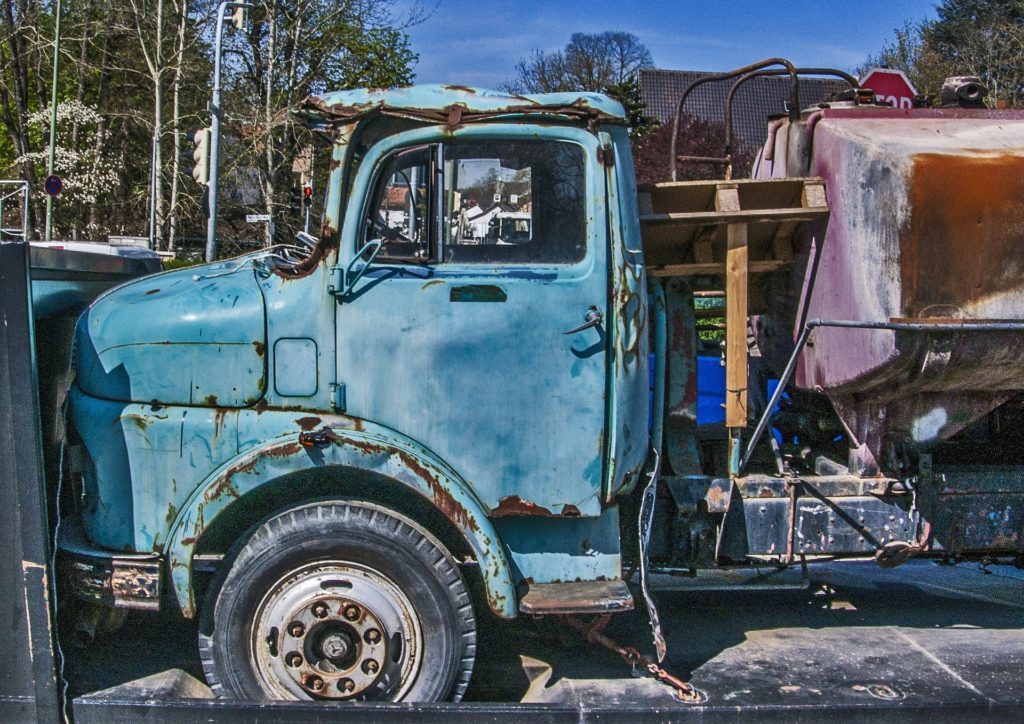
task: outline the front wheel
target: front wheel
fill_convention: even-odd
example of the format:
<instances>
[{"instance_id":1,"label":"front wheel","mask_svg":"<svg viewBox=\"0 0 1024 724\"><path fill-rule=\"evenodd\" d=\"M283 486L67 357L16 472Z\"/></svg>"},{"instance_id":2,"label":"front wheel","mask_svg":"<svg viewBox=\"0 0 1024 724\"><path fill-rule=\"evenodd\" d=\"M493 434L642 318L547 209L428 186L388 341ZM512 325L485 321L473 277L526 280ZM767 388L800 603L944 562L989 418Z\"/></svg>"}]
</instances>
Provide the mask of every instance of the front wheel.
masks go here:
<instances>
[{"instance_id":1,"label":"front wheel","mask_svg":"<svg viewBox=\"0 0 1024 724\"><path fill-rule=\"evenodd\" d=\"M350 501L312 503L275 515L260 525L240 548L223 580L209 591L200 628L199 648L206 677L216 695L242 699L417 701L460 700L468 684L475 654L475 621L471 603L456 564L440 542L412 520L374 504Z\"/></svg>"}]
</instances>

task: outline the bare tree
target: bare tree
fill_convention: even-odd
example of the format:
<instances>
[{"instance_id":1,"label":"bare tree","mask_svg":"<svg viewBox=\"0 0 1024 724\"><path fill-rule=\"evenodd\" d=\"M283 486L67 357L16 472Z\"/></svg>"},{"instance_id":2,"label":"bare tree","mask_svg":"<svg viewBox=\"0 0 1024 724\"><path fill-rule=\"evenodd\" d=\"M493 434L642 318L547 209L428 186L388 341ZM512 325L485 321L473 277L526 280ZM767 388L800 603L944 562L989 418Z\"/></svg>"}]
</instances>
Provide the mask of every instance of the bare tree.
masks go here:
<instances>
[{"instance_id":1,"label":"bare tree","mask_svg":"<svg viewBox=\"0 0 1024 724\"><path fill-rule=\"evenodd\" d=\"M235 156L236 174L243 184L250 178L244 168L257 172L262 211L278 221L287 205L282 203L282 190L290 189L296 182L291 177L293 159L310 141L309 135L286 110L308 94L332 88L400 85L410 83L415 55L409 50L405 34L398 29L421 19L415 13L397 21L393 16L395 0L299 0L293 4L275 0L261 0L253 10L247 35L234 41L229 51L237 71L233 76L230 117L233 142L245 148ZM268 224L264 229L264 241L272 244L275 228Z\"/></svg>"},{"instance_id":2,"label":"bare tree","mask_svg":"<svg viewBox=\"0 0 1024 724\"><path fill-rule=\"evenodd\" d=\"M598 34L574 33L563 50L549 53L534 51L529 58L520 60L516 65L516 77L505 85L506 90L518 92L602 91L609 86L626 83L635 77L640 68L652 67L653 63L649 50L634 34L618 31L608 31Z\"/></svg>"}]
</instances>

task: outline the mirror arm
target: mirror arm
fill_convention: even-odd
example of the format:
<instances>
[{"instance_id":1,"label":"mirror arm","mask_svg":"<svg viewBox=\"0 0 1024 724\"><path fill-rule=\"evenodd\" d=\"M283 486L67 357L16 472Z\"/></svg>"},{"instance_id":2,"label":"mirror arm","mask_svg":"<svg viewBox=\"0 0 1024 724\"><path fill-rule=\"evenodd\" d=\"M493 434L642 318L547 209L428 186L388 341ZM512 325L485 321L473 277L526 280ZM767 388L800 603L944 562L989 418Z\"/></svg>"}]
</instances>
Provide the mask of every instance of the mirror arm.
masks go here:
<instances>
[{"instance_id":1,"label":"mirror arm","mask_svg":"<svg viewBox=\"0 0 1024 724\"><path fill-rule=\"evenodd\" d=\"M330 291L337 296L346 296L350 294L359 280L379 253L382 247L382 239L372 239L360 248L338 279L331 286ZM357 270L352 268L369 253L368 257L362 267ZM334 271L342 271L337 266Z\"/></svg>"}]
</instances>

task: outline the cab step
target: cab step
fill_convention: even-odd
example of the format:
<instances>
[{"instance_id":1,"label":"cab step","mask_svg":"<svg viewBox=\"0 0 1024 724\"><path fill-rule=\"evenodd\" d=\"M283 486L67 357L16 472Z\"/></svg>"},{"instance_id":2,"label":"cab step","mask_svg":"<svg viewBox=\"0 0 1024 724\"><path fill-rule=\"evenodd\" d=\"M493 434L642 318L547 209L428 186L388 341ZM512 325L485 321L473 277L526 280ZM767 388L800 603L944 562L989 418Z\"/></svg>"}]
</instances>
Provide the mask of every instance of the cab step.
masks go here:
<instances>
[{"instance_id":1,"label":"cab step","mask_svg":"<svg viewBox=\"0 0 1024 724\"><path fill-rule=\"evenodd\" d=\"M559 583L528 584L528 589L519 602L519 612L534 615L555 615L597 613L613 613L633 610L634 600L624 580L612 580L610 581L586 581Z\"/></svg>"}]
</instances>

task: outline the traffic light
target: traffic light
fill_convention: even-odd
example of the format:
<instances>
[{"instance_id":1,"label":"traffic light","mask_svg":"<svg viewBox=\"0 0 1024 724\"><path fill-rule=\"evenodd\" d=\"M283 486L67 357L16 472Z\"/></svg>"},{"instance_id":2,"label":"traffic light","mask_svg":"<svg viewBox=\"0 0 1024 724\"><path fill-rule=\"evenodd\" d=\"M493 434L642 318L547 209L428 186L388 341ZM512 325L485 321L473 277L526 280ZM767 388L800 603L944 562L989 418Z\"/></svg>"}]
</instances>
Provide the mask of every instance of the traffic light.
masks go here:
<instances>
[{"instance_id":1,"label":"traffic light","mask_svg":"<svg viewBox=\"0 0 1024 724\"><path fill-rule=\"evenodd\" d=\"M200 185L207 186L210 180L210 166L211 128L207 127L196 131L193 137L193 145L192 158L195 164L192 170L192 176Z\"/></svg>"},{"instance_id":2,"label":"traffic light","mask_svg":"<svg viewBox=\"0 0 1024 724\"><path fill-rule=\"evenodd\" d=\"M312 187L307 183L291 188L289 194L289 205L292 209L301 213L310 206L312 199Z\"/></svg>"}]
</instances>

